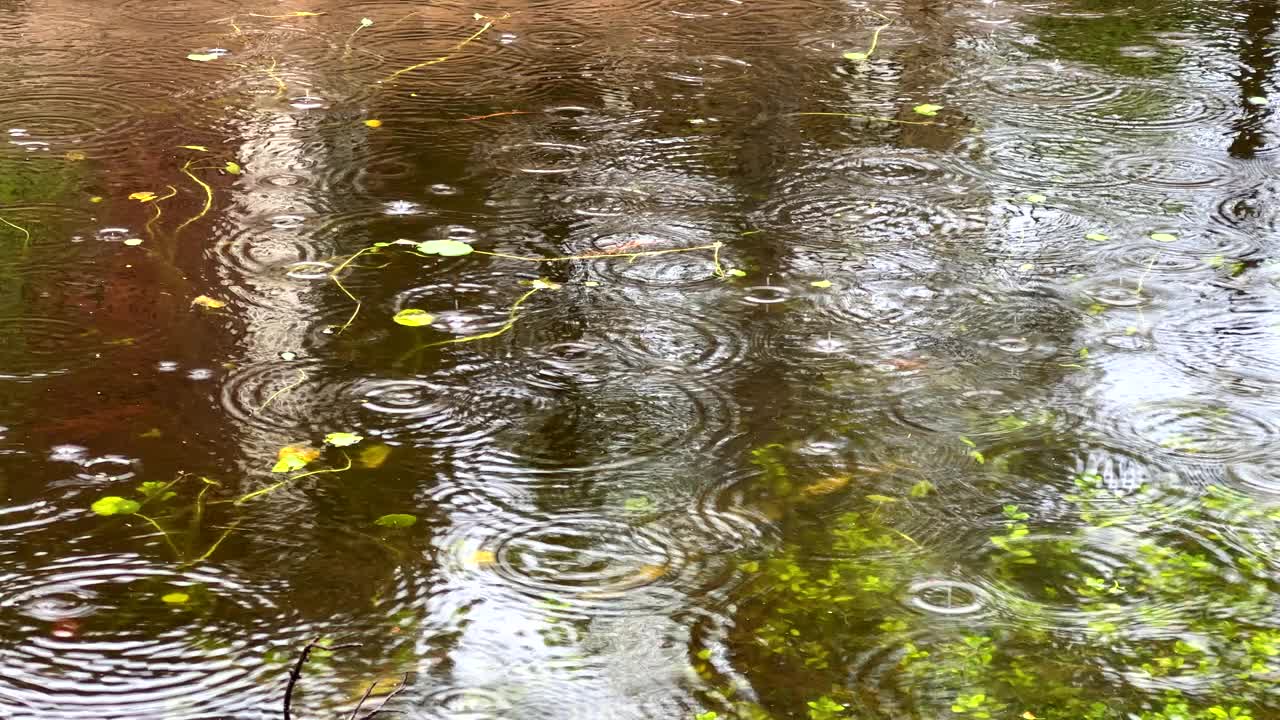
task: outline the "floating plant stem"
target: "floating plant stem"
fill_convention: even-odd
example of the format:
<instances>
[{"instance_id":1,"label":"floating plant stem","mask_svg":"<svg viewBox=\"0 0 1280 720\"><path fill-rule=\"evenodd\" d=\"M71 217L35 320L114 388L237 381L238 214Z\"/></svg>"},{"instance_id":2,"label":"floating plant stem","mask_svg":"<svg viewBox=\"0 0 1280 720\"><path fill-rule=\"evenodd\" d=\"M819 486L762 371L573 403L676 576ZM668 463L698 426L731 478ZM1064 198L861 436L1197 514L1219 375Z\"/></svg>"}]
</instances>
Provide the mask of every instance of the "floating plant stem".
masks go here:
<instances>
[{"instance_id":1,"label":"floating plant stem","mask_svg":"<svg viewBox=\"0 0 1280 720\"><path fill-rule=\"evenodd\" d=\"M268 406L276 399L280 396L294 389L304 382L307 378L306 372L298 369L298 379L286 386L279 389L274 392L259 406L254 411L255 415L263 410Z\"/></svg>"},{"instance_id":2,"label":"floating plant stem","mask_svg":"<svg viewBox=\"0 0 1280 720\"><path fill-rule=\"evenodd\" d=\"M294 18L315 17L327 14L326 12L298 11L288 13L279 15L268 15L253 13L248 13L247 16L268 19L285 19Z\"/></svg>"},{"instance_id":3,"label":"floating plant stem","mask_svg":"<svg viewBox=\"0 0 1280 720\"><path fill-rule=\"evenodd\" d=\"M361 300L351 293L342 283L339 275L345 269L356 259L366 253L378 250L377 246L370 246L362 249L352 255L330 272L329 277L342 292L355 303L355 308L346 322L337 329L336 333L340 334L351 326L360 312L362 305Z\"/></svg>"},{"instance_id":4,"label":"floating plant stem","mask_svg":"<svg viewBox=\"0 0 1280 720\"><path fill-rule=\"evenodd\" d=\"M718 252L723 243L717 242L710 244L691 247L649 251L631 252L603 252L578 255L547 257L539 257L523 256L485 251L475 250L474 254L538 263L625 257L633 260L642 257L707 250L714 250L717 267L719 267L718 258Z\"/></svg>"},{"instance_id":5,"label":"floating plant stem","mask_svg":"<svg viewBox=\"0 0 1280 720\"><path fill-rule=\"evenodd\" d=\"M274 97L282 97L287 91L287 86L277 72L277 62L274 56L271 60L271 65L264 72L277 84L277 90Z\"/></svg>"},{"instance_id":6,"label":"floating plant stem","mask_svg":"<svg viewBox=\"0 0 1280 720\"><path fill-rule=\"evenodd\" d=\"M425 345L422 349L452 344L458 344L496 337L504 334L514 327L518 318L518 310L525 301L544 287L534 287L518 298L509 309L507 321L500 327L494 331L444 340Z\"/></svg>"},{"instance_id":7,"label":"floating plant stem","mask_svg":"<svg viewBox=\"0 0 1280 720\"><path fill-rule=\"evenodd\" d=\"M228 537L230 533L237 529L241 519L237 518L231 525L227 526L221 536L211 545L207 551L198 558L185 564L193 565L207 560L218 548L223 541Z\"/></svg>"},{"instance_id":8,"label":"floating plant stem","mask_svg":"<svg viewBox=\"0 0 1280 720\"><path fill-rule=\"evenodd\" d=\"M850 52L844 54L844 58L855 61L867 61L877 48L879 38L882 31L887 28L893 23L892 19L879 13L873 13L886 20L885 24L878 27L874 30L870 46L866 52Z\"/></svg>"},{"instance_id":9,"label":"floating plant stem","mask_svg":"<svg viewBox=\"0 0 1280 720\"><path fill-rule=\"evenodd\" d=\"M344 58L349 56L352 48L351 43L359 31L374 24L370 18L365 17L361 19L360 23L348 36L344 44Z\"/></svg>"},{"instance_id":10,"label":"floating plant stem","mask_svg":"<svg viewBox=\"0 0 1280 720\"><path fill-rule=\"evenodd\" d=\"M24 237L24 242L23 247L30 247L31 236L28 230L5 219L0 216L0 222L23 233Z\"/></svg>"},{"instance_id":11,"label":"floating plant stem","mask_svg":"<svg viewBox=\"0 0 1280 720\"><path fill-rule=\"evenodd\" d=\"M459 119L461 121L475 121L505 116L532 114L530 111L525 111L513 110L511 111L498 112L484 115L464 117Z\"/></svg>"},{"instance_id":12,"label":"floating plant stem","mask_svg":"<svg viewBox=\"0 0 1280 720\"><path fill-rule=\"evenodd\" d=\"M154 232L153 225L162 217L162 211L159 205L159 202L176 196L177 192L176 188L171 185L167 185L169 192L168 194L156 197L150 200L155 211L153 217L148 221L144 227L148 235L154 238Z\"/></svg>"},{"instance_id":13,"label":"floating plant stem","mask_svg":"<svg viewBox=\"0 0 1280 720\"><path fill-rule=\"evenodd\" d=\"M477 14L475 19L485 19L486 21L482 27L470 36L449 49L445 55L404 68L393 73L379 82L384 83L395 79L401 75L426 67L446 61L468 44L481 36L493 27L496 21L507 18L510 14L505 14L496 20Z\"/></svg>"},{"instance_id":14,"label":"floating plant stem","mask_svg":"<svg viewBox=\"0 0 1280 720\"><path fill-rule=\"evenodd\" d=\"M151 517L135 512L133 514L147 522L160 532L166 543L173 552L176 558L180 560L182 558L182 554L173 542L168 533Z\"/></svg>"},{"instance_id":15,"label":"floating plant stem","mask_svg":"<svg viewBox=\"0 0 1280 720\"><path fill-rule=\"evenodd\" d=\"M929 121L908 121L867 115L854 113L832 112L799 112L791 114L795 116L823 116L864 119L866 120L898 124L911 125L921 125L926 126L937 125L940 123Z\"/></svg>"},{"instance_id":16,"label":"floating plant stem","mask_svg":"<svg viewBox=\"0 0 1280 720\"><path fill-rule=\"evenodd\" d=\"M1157 252L1151 259L1143 273L1138 280L1134 292L1135 295L1140 295L1142 292L1145 280L1150 274L1161 253Z\"/></svg>"},{"instance_id":17,"label":"floating plant stem","mask_svg":"<svg viewBox=\"0 0 1280 720\"><path fill-rule=\"evenodd\" d=\"M234 501L234 505L241 505L250 500L256 497L270 493L285 485L306 477L322 474L337 473L346 471L352 468L352 459L344 453L346 460L345 466L338 468L331 468L304 472L289 478L280 481L242 496Z\"/></svg>"},{"instance_id":18,"label":"floating plant stem","mask_svg":"<svg viewBox=\"0 0 1280 720\"><path fill-rule=\"evenodd\" d=\"M205 217L212 207L213 195L213 191L211 187L191 172L191 166L194 161L188 160L181 169L181 172L189 177L193 181L202 188L205 194L205 201L203 206L199 213L185 221L175 229L174 234L175 237L187 226Z\"/></svg>"}]
</instances>

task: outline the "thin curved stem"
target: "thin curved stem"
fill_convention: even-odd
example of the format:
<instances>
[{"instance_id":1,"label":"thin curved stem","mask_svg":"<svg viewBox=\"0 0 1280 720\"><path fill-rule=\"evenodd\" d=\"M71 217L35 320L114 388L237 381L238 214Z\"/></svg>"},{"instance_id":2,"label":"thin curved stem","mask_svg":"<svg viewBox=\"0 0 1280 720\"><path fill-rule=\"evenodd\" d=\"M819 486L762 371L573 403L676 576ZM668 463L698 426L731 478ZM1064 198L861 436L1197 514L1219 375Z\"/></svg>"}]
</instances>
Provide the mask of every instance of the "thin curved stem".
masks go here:
<instances>
[{"instance_id":1,"label":"thin curved stem","mask_svg":"<svg viewBox=\"0 0 1280 720\"><path fill-rule=\"evenodd\" d=\"M449 49L448 53L439 57L398 70L379 82L385 83L395 79L401 75L426 67L449 60L454 54L492 28L497 20L505 19L510 14L504 14L502 18L494 19L484 18L487 20L482 27L470 36Z\"/></svg>"},{"instance_id":2,"label":"thin curved stem","mask_svg":"<svg viewBox=\"0 0 1280 720\"><path fill-rule=\"evenodd\" d=\"M341 334L353 324L362 307L362 301L348 290L340 280L339 275L344 270L356 259L367 252L376 252L379 248L375 246L371 246L362 249L349 257L343 262L330 272L329 276L341 292L355 303L355 307L347 321L336 330L336 334Z\"/></svg>"},{"instance_id":3,"label":"thin curved stem","mask_svg":"<svg viewBox=\"0 0 1280 720\"><path fill-rule=\"evenodd\" d=\"M30 246L31 238L30 232L24 228L11 222L4 218L0 217L0 222L23 233L24 237L24 248Z\"/></svg>"},{"instance_id":4,"label":"thin curved stem","mask_svg":"<svg viewBox=\"0 0 1280 720\"><path fill-rule=\"evenodd\" d=\"M234 505L240 505L256 497L263 495L268 494L285 485L306 477L322 474L337 473L352 469L352 459L344 453L347 462L345 466L340 468L333 468L310 471L296 475L255 491L249 493L241 497L234 501Z\"/></svg>"},{"instance_id":5,"label":"thin curved stem","mask_svg":"<svg viewBox=\"0 0 1280 720\"><path fill-rule=\"evenodd\" d=\"M176 196L177 192L176 188L172 185L166 185L170 192L165 195L156 197L151 200L155 213L153 217L146 224L144 228L149 236L154 238L154 234L153 225L159 220L162 215L162 211L159 205L159 202Z\"/></svg>"},{"instance_id":6,"label":"thin curved stem","mask_svg":"<svg viewBox=\"0 0 1280 720\"><path fill-rule=\"evenodd\" d=\"M201 211L181 224L174 232L175 239L181 231L187 226L205 217L212 207L213 197L213 190L208 184L201 180L189 170L193 161L188 161L180 170L204 190L205 196L205 201Z\"/></svg>"},{"instance_id":7,"label":"thin curved stem","mask_svg":"<svg viewBox=\"0 0 1280 720\"><path fill-rule=\"evenodd\" d=\"M717 242L711 244L692 247L650 251L615 253L606 252L564 256L542 257L523 256L479 250L473 250L474 254L539 263L614 258L636 258L706 250L714 250L718 253L719 248L724 244Z\"/></svg>"},{"instance_id":8,"label":"thin curved stem","mask_svg":"<svg viewBox=\"0 0 1280 720\"><path fill-rule=\"evenodd\" d=\"M297 371L299 376L297 380L290 384L275 391L259 406L254 411L255 415L263 410L281 395L297 387L305 381L308 377L305 372L300 369Z\"/></svg>"}]
</instances>

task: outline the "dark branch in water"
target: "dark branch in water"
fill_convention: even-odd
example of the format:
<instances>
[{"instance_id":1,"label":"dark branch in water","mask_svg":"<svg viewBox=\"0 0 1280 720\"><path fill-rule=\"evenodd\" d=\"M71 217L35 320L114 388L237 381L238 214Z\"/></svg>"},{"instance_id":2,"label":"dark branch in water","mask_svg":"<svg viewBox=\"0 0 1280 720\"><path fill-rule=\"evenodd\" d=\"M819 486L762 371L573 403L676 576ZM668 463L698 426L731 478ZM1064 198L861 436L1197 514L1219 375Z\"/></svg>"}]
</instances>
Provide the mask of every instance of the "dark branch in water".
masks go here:
<instances>
[{"instance_id":1,"label":"dark branch in water","mask_svg":"<svg viewBox=\"0 0 1280 720\"><path fill-rule=\"evenodd\" d=\"M290 672L285 694L283 710L284 720L292 720L291 711L293 690L301 676L303 666L309 658L312 650L317 647L324 647L319 644L323 638L317 637L308 643L303 649ZM327 650L335 650L348 648L359 647L359 643L347 643L323 648Z\"/></svg>"}]
</instances>

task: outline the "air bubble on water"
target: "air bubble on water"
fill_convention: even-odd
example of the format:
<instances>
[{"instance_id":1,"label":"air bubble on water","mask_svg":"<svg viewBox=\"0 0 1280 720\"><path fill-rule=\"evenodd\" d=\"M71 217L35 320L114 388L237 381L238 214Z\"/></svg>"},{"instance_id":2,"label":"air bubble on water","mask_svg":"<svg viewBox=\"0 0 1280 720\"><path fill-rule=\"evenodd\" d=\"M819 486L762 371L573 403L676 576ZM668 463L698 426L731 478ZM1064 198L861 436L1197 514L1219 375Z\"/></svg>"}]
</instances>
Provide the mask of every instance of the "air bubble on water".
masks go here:
<instances>
[{"instance_id":1,"label":"air bubble on water","mask_svg":"<svg viewBox=\"0 0 1280 720\"><path fill-rule=\"evenodd\" d=\"M421 211L421 206L413 202L402 200L396 200L385 203L384 208L384 213L388 215L399 216L419 214Z\"/></svg>"},{"instance_id":2,"label":"air bubble on water","mask_svg":"<svg viewBox=\"0 0 1280 720\"><path fill-rule=\"evenodd\" d=\"M934 614L953 616L973 614L981 611L987 605L987 595L981 588L970 583L947 579L930 579L913 583L907 590L909 604L917 609Z\"/></svg>"},{"instance_id":3,"label":"air bubble on water","mask_svg":"<svg viewBox=\"0 0 1280 720\"><path fill-rule=\"evenodd\" d=\"M71 444L54 445L50 450L49 459L52 462L66 462L78 464L82 464L87 456L88 448L82 446Z\"/></svg>"}]
</instances>

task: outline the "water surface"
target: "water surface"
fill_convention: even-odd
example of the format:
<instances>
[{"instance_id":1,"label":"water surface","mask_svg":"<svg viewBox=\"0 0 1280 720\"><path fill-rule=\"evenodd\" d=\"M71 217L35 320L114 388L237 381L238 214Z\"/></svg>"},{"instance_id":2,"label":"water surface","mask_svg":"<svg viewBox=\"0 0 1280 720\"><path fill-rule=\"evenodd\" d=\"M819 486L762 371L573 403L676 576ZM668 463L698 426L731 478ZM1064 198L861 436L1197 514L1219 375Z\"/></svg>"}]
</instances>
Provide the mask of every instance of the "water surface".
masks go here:
<instances>
[{"instance_id":1,"label":"water surface","mask_svg":"<svg viewBox=\"0 0 1280 720\"><path fill-rule=\"evenodd\" d=\"M1280 334L1276 5L1268 0L975 2L783 0L644 0L626 3L261 3L32 0L0 7L0 715L11 719L280 719L289 668L307 642L321 640L293 694L295 718L347 717L376 682L362 716L401 683L384 716L422 719L1043 718L1050 720L1259 720L1280 715L1280 565ZM393 321L405 309L431 315L421 327Z\"/></svg>"}]
</instances>

